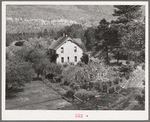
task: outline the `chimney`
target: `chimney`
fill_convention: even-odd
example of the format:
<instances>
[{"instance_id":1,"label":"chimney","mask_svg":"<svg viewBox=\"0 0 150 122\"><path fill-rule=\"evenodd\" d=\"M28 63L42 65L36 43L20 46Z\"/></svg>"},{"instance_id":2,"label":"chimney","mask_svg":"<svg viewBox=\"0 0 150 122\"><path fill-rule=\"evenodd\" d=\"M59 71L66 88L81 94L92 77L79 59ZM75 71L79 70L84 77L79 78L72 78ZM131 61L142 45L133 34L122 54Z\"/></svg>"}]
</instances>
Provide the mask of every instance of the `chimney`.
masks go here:
<instances>
[{"instance_id":1,"label":"chimney","mask_svg":"<svg viewBox=\"0 0 150 122\"><path fill-rule=\"evenodd\" d=\"M65 33L63 33L63 38L65 35Z\"/></svg>"}]
</instances>

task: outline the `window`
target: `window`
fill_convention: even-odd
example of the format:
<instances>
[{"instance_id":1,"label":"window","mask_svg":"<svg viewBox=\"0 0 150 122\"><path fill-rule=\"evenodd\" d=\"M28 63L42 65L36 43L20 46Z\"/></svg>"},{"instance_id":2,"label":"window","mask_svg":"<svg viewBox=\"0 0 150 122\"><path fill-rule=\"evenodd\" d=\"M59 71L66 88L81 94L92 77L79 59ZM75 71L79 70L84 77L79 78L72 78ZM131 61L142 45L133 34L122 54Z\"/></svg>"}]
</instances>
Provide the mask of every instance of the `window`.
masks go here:
<instances>
[{"instance_id":1,"label":"window","mask_svg":"<svg viewBox=\"0 0 150 122\"><path fill-rule=\"evenodd\" d=\"M61 53L64 53L64 49L65 48L61 47Z\"/></svg>"},{"instance_id":2,"label":"window","mask_svg":"<svg viewBox=\"0 0 150 122\"><path fill-rule=\"evenodd\" d=\"M69 56L68 58L68 63L69 61Z\"/></svg>"},{"instance_id":3,"label":"window","mask_svg":"<svg viewBox=\"0 0 150 122\"><path fill-rule=\"evenodd\" d=\"M74 52L77 52L77 47L75 45L74 50Z\"/></svg>"},{"instance_id":4,"label":"window","mask_svg":"<svg viewBox=\"0 0 150 122\"><path fill-rule=\"evenodd\" d=\"M63 64L64 60L64 57L61 57L61 61Z\"/></svg>"},{"instance_id":5,"label":"window","mask_svg":"<svg viewBox=\"0 0 150 122\"><path fill-rule=\"evenodd\" d=\"M77 56L75 56L75 62L77 62Z\"/></svg>"}]
</instances>

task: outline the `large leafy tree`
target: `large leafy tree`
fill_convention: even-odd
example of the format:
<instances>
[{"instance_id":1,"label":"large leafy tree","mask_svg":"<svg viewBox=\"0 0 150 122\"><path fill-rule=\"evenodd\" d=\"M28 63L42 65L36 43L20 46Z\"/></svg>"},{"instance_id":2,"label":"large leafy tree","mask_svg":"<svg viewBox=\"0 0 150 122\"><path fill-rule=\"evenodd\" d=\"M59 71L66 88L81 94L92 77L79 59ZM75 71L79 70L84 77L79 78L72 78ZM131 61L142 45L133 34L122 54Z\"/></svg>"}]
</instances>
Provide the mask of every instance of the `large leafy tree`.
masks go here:
<instances>
[{"instance_id":1,"label":"large leafy tree","mask_svg":"<svg viewBox=\"0 0 150 122\"><path fill-rule=\"evenodd\" d=\"M31 63L23 61L24 60L18 60L18 57L12 58L9 57L9 59L7 59L6 64L6 96L7 96L11 95L9 94L12 93L12 90L17 89L25 85L26 82L31 82L32 79L34 75L34 71L32 67Z\"/></svg>"}]
</instances>

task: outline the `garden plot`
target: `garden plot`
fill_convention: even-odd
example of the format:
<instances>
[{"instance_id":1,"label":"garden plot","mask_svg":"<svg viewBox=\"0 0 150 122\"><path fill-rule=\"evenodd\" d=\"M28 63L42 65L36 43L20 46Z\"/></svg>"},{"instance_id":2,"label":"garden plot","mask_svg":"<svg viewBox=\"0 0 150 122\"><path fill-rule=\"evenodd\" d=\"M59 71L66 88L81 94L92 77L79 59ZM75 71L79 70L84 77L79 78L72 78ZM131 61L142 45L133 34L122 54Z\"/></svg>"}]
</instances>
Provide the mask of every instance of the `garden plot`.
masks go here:
<instances>
[{"instance_id":1,"label":"garden plot","mask_svg":"<svg viewBox=\"0 0 150 122\"><path fill-rule=\"evenodd\" d=\"M71 104L69 103L63 99L62 99L61 95L57 94L55 91L44 84L43 83L42 81L34 81L30 83L28 83L26 84L23 91L19 92L14 95L16 95L15 97L11 99L7 99L6 102L6 109L9 110L9 109L30 110L40 109L47 110L45 109L51 110L55 109L55 110L59 108L60 106L63 107L66 105L67 105ZM63 106L62 104L63 102Z\"/></svg>"}]
</instances>

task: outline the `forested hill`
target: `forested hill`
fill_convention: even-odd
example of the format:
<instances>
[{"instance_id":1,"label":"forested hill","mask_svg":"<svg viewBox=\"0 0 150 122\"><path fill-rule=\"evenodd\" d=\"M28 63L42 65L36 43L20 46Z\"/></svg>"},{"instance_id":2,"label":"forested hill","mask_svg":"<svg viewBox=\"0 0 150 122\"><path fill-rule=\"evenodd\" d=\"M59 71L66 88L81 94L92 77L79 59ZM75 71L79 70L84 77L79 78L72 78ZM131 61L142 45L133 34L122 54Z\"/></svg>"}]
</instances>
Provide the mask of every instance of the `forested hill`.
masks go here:
<instances>
[{"instance_id":1,"label":"forested hill","mask_svg":"<svg viewBox=\"0 0 150 122\"><path fill-rule=\"evenodd\" d=\"M87 27L96 26L98 25L100 20L104 18L108 21L114 20L117 18L113 16L112 15L114 7L111 5L100 6L96 5L44 5L46 6L40 5L27 5L29 6L23 5L12 5L6 7L7 27L7 33L14 33L22 31L28 32L31 31L38 31L42 29L43 31L45 28L50 29L48 28L54 29L54 28L59 30L62 27L74 24L82 24L85 28ZM143 14L145 13L144 10L144 5L142 8Z\"/></svg>"}]
</instances>

